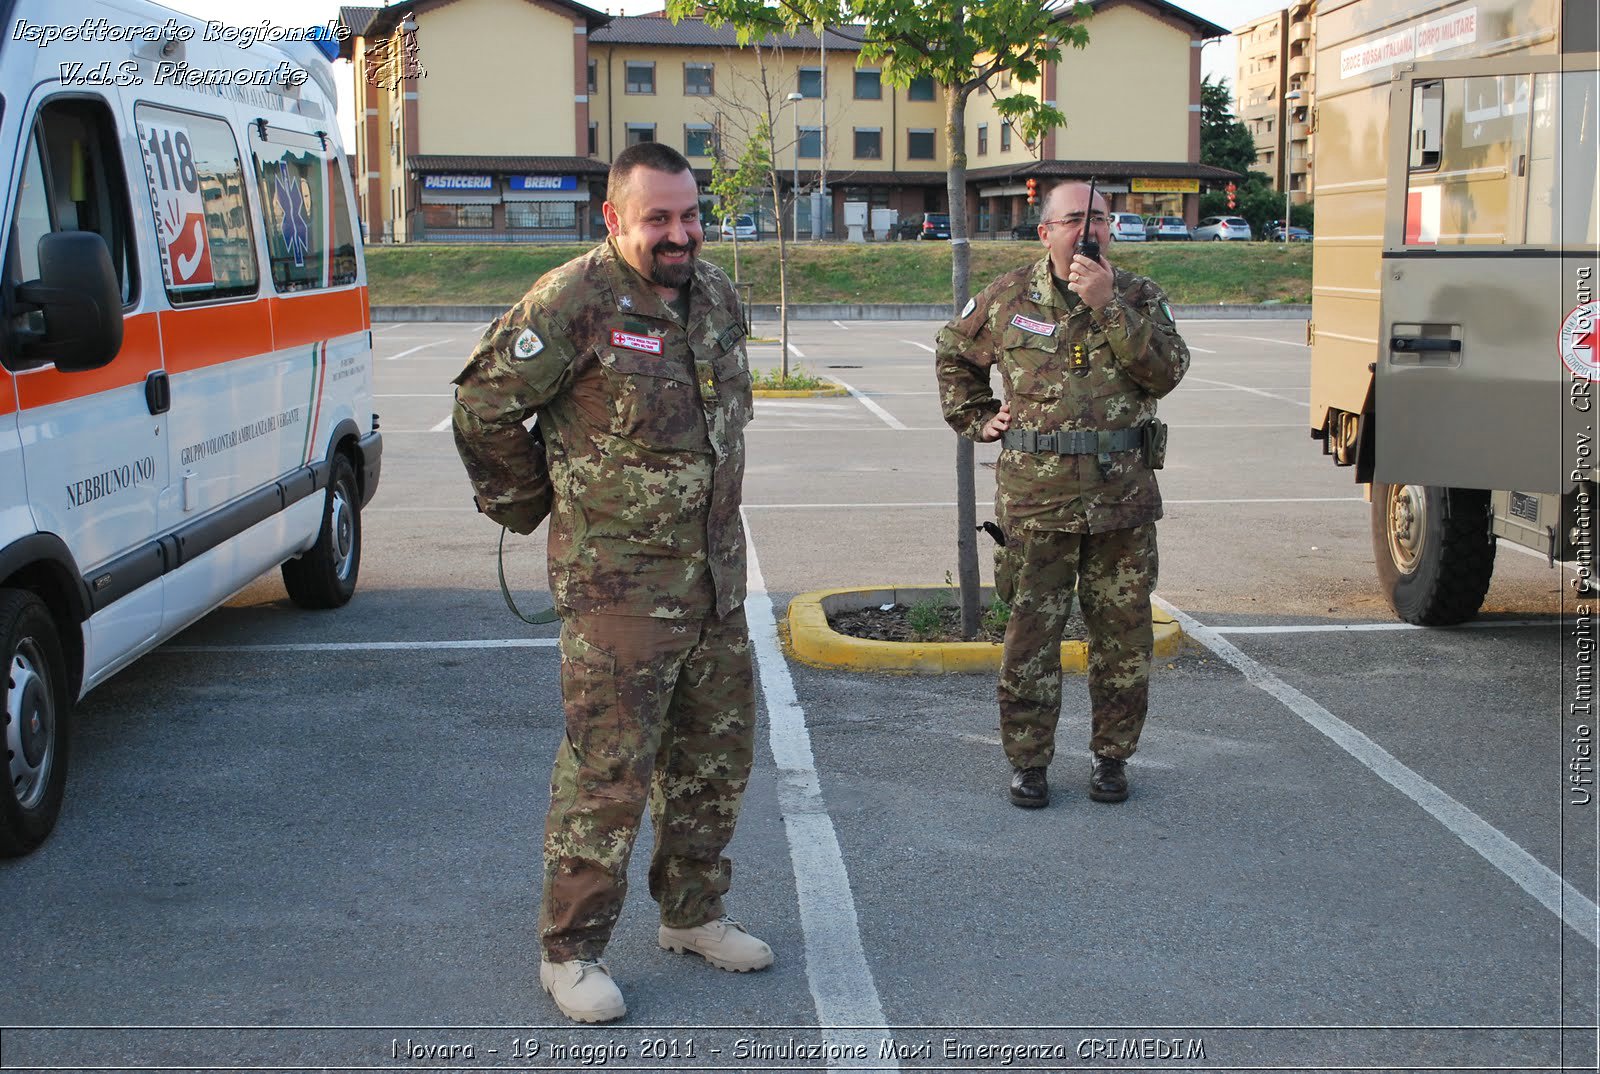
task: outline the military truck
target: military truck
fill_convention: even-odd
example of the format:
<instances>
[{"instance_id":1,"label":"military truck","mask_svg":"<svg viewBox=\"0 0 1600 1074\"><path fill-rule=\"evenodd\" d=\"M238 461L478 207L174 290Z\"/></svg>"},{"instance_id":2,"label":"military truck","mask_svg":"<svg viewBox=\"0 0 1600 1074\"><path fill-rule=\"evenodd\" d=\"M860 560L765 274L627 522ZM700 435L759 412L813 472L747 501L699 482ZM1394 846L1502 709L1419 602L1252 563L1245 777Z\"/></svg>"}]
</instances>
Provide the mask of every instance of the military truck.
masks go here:
<instances>
[{"instance_id":1,"label":"military truck","mask_svg":"<svg viewBox=\"0 0 1600 1074\"><path fill-rule=\"evenodd\" d=\"M1309 98L1318 229L1314 245L1310 432L1330 458L1369 489L1373 548L1379 580L1398 616L1411 623L1444 626L1476 615L1491 581L1497 541L1509 541L1576 570L1573 587L1592 588L1596 483L1595 425L1600 394L1595 293L1600 197L1596 181L1596 115L1600 108L1596 0L1475 0L1445 4L1388 0L1319 0L1314 15L1314 97Z\"/></svg>"}]
</instances>

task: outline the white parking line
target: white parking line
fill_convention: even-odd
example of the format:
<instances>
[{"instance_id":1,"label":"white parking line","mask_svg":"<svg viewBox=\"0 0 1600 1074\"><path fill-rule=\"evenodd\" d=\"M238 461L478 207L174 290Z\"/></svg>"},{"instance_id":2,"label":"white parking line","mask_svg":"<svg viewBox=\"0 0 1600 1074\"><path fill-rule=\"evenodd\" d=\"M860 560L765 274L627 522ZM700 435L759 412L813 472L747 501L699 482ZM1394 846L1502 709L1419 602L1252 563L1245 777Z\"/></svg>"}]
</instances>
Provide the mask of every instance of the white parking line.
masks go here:
<instances>
[{"instance_id":1,"label":"white parking line","mask_svg":"<svg viewBox=\"0 0 1600 1074\"><path fill-rule=\"evenodd\" d=\"M838 328L848 330L849 326L842 322L837 320L830 322Z\"/></svg>"},{"instance_id":2,"label":"white parking line","mask_svg":"<svg viewBox=\"0 0 1600 1074\"><path fill-rule=\"evenodd\" d=\"M874 1055L880 1032L836 1028L885 1026L881 1002L864 953L854 900L837 835L823 799L805 717L779 643L775 615L746 517L748 568L747 619L768 718L770 747L778 774L778 799L791 856L805 950L806 975L820 1026L829 1027L829 1041L866 1045ZM874 1060L874 1069L898 1070L896 1059Z\"/></svg>"},{"instance_id":3,"label":"white parking line","mask_svg":"<svg viewBox=\"0 0 1600 1074\"><path fill-rule=\"evenodd\" d=\"M1302 348L1307 348L1306 344L1302 342L1274 339L1266 337L1260 337L1239 335L1230 337L1236 339L1278 344Z\"/></svg>"},{"instance_id":4,"label":"white parking line","mask_svg":"<svg viewBox=\"0 0 1600 1074\"><path fill-rule=\"evenodd\" d=\"M385 358L386 361L393 361L407 356L445 341L440 340L436 340L421 344L399 353Z\"/></svg>"},{"instance_id":5,"label":"white parking line","mask_svg":"<svg viewBox=\"0 0 1600 1074\"><path fill-rule=\"evenodd\" d=\"M1286 707L1420 807L1594 946L1600 947L1600 908L1573 886L1471 810L1387 752L1373 740L1267 670L1211 628L1205 626L1158 596L1152 600L1179 622L1184 632L1241 672L1248 682L1279 700Z\"/></svg>"},{"instance_id":6,"label":"white parking line","mask_svg":"<svg viewBox=\"0 0 1600 1074\"><path fill-rule=\"evenodd\" d=\"M445 431L450 428L453 420L453 416L447 416L434 426L430 428L430 432L436 433Z\"/></svg>"},{"instance_id":7,"label":"white parking line","mask_svg":"<svg viewBox=\"0 0 1600 1074\"><path fill-rule=\"evenodd\" d=\"M1262 626L1213 626L1208 629L1217 634L1243 634L1260 635L1331 632L1444 631L1463 629L1490 629L1504 627L1556 627L1560 625L1559 620L1552 618L1540 620L1476 620L1449 627L1423 627L1408 623L1305 624L1297 624Z\"/></svg>"},{"instance_id":8,"label":"white parking line","mask_svg":"<svg viewBox=\"0 0 1600 1074\"><path fill-rule=\"evenodd\" d=\"M789 351L795 358L804 360L805 356L804 353L791 341L788 345Z\"/></svg>"},{"instance_id":9,"label":"white parking line","mask_svg":"<svg viewBox=\"0 0 1600 1074\"><path fill-rule=\"evenodd\" d=\"M907 427L875 402L862 394L859 390L835 376L829 375L823 377L846 389L852 397L885 422L889 427L898 431L908 431Z\"/></svg>"},{"instance_id":10,"label":"white parking line","mask_svg":"<svg viewBox=\"0 0 1600 1074\"><path fill-rule=\"evenodd\" d=\"M913 340L902 339L898 341L916 347L931 353L936 353L936 348L925 343Z\"/></svg>"},{"instance_id":11,"label":"white parking line","mask_svg":"<svg viewBox=\"0 0 1600 1074\"><path fill-rule=\"evenodd\" d=\"M1309 408L1310 402L1292 399L1253 388L1247 386L1202 378L1189 378L1192 382L1216 385L1226 388Z\"/></svg>"},{"instance_id":12,"label":"white parking line","mask_svg":"<svg viewBox=\"0 0 1600 1074\"><path fill-rule=\"evenodd\" d=\"M370 651L447 650L557 647L560 641L556 638L516 638L510 639L416 641L412 642L358 642L226 645L165 645L158 652L175 653L272 653Z\"/></svg>"},{"instance_id":13,"label":"white parking line","mask_svg":"<svg viewBox=\"0 0 1600 1074\"><path fill-rule=\"evenodd\" d=\"M379 393L374 396L379 399L388 398L425 398L430 399L447 398L451 398L451 393Z\"/></svg>"},{"instance_id":14,"label":"white parking line","mask_svg":"<svg viewBox=\"0 0 1600 1074\"><path fill-rule=\"evenodd\" d=\"M1538 560L1545 563L1549 562L1548 554L1508 541L1496 541L1497 552L1502 549L1521 554ZM1572 561L1556 561L1557 565L1571 572L1576 572L1577 564Z\"/></svg>"},{"instance_id":15,"label":"white parking line","mask_svg":"<svg viewBox=\"0 0 1600 1074\"><path fill-rule=\"evenodd\" d=\"M1192 345L1188 345L1188 350L1193 353L1208 354L1213 354L1218 353L1215 351L1198 347Z\"/></svg>"}]
</instances>

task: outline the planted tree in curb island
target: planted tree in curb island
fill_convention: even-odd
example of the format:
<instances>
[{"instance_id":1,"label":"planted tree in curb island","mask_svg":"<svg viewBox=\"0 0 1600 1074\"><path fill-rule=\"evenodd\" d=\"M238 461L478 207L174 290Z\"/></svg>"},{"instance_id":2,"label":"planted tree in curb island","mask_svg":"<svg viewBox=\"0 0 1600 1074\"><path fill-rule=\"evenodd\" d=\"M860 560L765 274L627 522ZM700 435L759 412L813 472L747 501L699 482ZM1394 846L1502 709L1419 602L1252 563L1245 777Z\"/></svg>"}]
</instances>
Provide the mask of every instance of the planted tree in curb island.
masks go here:
<instances>
[{"instance_id":1,"label":"planted tree in curb island","mask_svg":"<svg viewBox=\"0 0 1600 1074\"><path fill-rule=\"evenodd\" d=\"M1063 43L1080 49L1088 44L1088 4L1029 0L851 0L667 0L667 14L674 20L701 14L709 25L732 24L742 45L771 33L792 33L804 26L820 33L824 28L861 42L860 61L878 64L886 81L903 88L919 77L928 77L944 88L946 105L947 187L951 230L953 312L960 312L970 297L970 243L966 209L966 103L973 93L990 89L1001 73L1011 72L1017 92L994 99L997 112L1028 144L1039 145L1045 132L1065 125L1063 113L1043 98L1040 79L1045 64L1060 60ZM956 437L958 571L962 636L975 639L979 630L980 581L977 554L973 441Z\"/></svg>"}]
</instances>

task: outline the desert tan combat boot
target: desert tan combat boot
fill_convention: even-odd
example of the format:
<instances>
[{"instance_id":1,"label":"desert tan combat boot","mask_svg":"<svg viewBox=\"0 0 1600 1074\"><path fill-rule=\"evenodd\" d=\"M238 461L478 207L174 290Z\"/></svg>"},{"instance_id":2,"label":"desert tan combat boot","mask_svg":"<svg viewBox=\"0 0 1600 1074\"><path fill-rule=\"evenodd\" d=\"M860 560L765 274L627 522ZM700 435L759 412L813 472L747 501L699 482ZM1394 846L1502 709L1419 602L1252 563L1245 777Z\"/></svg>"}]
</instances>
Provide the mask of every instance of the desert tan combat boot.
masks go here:
<instances>
[{"instance_id":1,"label":"desert tan combat boot","mask_svg":"<svg viewBox=\"0 0 1600 1074\"><path fill-rule=\"evenodd\" d=\"M581 959L555 963L541 960L540 981L543 989L549 994L563 1014L576 1022L597 1023L619 1019L627 1013L625 1001L605 966L600 961Z\"/></svg>"},{"instance_id":2,"label":"desert tan combat boot","mask_svg":"<svg viewBox=\"0 0 1600 1074\"><path fill-rule=\"evenodd\" d=\"M725 915L718 920L690 928L674 928L662 925L658 933L658 943L662 948L676 952L693 951L717 968L734 972L747 972L766 968L774 962L774 953L768 944L748 934L741 924Z\"/></svg>"}]
</instances>

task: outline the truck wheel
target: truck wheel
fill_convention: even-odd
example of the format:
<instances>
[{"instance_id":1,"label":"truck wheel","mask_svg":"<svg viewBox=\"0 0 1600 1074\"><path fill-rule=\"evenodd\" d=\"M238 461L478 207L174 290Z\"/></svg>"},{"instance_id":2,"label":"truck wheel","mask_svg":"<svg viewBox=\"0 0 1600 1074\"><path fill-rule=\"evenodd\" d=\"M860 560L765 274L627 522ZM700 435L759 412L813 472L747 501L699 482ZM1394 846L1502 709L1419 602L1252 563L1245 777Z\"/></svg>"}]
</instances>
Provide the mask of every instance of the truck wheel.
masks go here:
<instances>
[{"instance_id":1,"label":"truck wheel","mask_svg":"<svg viewBox=\"0 0 1600 1074\"><path fill-rule=\"evenodd\" d=\"M326 609L344 606L355 592L361 557L360 499L353 467L346 455L336 453L332 460L321 528L316 543L300 557L286 561L282 566L282 575L289 596L294 603L307 609Z\"/></svg>"},{"instance_id":2,"label":"truck wheel","mask_svg":"<svg viewBox=\"0 0 1600 1074\"><path fill-rule=\"evenodd\" d=\"M1402 620L1419 625L1440 626L1460 623L1474 617L1483 603L1493 572L1496 545L1490 531L1490 494L1483 490L1373 483L1371 521L1374 556L1379 580L1393 609Z\"/></svg>"},{"instance_id":3,"label":"truck wheel","mask_svg":"<svg viewBox=\"0 0 1600 1074\"><path fill-rule=\"evenodd\" d=\"M55 623L46 606L34 594L8 588L0 591L0 655L6 662L2 709L6 781L0 792L0 857L18 857L38 847L53 829L62 807L67 772L70 707L65 663Z\"/></svg>"}]
</instances>

